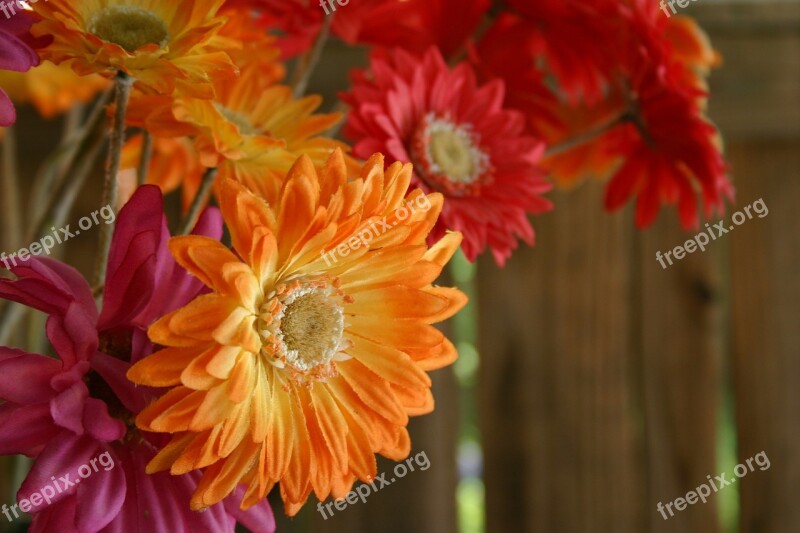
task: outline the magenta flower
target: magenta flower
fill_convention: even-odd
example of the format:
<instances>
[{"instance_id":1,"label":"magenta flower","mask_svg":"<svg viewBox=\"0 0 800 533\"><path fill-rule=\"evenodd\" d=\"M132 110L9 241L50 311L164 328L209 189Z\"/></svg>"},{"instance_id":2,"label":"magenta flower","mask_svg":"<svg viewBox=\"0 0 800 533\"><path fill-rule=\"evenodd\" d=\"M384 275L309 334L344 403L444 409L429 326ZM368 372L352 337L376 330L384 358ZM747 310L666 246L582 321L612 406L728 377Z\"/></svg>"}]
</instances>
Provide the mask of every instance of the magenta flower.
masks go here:
<instances>
[{"instance_id":1,"label":"magenta flower","mask_svg":"<svg viewBox=\"0 0 800 533\"><path fill-rule=\"evenodd\" d=\"M45 331L59 359L0 346L0 399L7 401L0 406L0 454L24 454L36 459L18 494L18 505L34 516L30 532L58 531L79 533L149 531L233 532L237 521L256 532L274 532L274 517L266 501L244 513L235 502L242 500L243 490L201 513L191 512L188 503L203 473L197 471L175 477L166 472L148 476L144 468L164 443L162 437L142 432L132 423L136 413L164 391L134 386L125 376L131 364L154 351L145 330L157 318L188 303L203 291L202 283L185 273L174 261L166 246L169 235L163 213L161 193L155 186L140 187L119 215L109 258L102 310L99 314L89 285L75 269L49 258L30 258L11 267L17 280L0 279L0 297L27 305L49 315ZM221 238L222 222L217 209L208 209L201 218L194 233ZM2 510L12 517L20 511L15 508Z\"/></svg>"},{"instance_id":2,"label":"magenta flower","mask_svg":"<svg viewBox=\"0 0 800 533\"><path fill-rule=\"evenodd\" d=\"M0 17L0 70L6 70L24 72L39 64L39 57L31 47L32 39L28 31L34 20L31 16L23 12L17 12L17 14L9 18L4 16ZM12 125L16 120L16 112L12 103L6 93L0 88L0 127L6 127Z\"/></svg>"}]
</instances>

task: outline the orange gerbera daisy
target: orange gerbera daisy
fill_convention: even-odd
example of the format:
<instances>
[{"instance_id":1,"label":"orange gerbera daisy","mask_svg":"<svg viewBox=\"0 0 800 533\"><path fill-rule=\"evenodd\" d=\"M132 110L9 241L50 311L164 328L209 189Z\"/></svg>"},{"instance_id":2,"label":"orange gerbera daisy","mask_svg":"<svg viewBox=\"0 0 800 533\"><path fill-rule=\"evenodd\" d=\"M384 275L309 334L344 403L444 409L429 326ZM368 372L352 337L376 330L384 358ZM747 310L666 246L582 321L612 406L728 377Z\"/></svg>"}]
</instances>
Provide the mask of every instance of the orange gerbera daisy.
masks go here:
<instances>
[{"instance_id":1,"label":"orange gerbera daisy","mask_svg":"<svg viewBox=\"0 0 800 533\"><path fill-rule=\"evenodd\" d=\"M80 77L67 65L56 65L48 61L44 61L37 66L24 73L5 71L0 71L0 84L15 103L31 103L44 118L51 118L56 115L65 112L78 103L84 103L90 100L100 91L108 86L108 80L98 75L94 75L87 77Z\"/></svg>"},{"instance_id":2,"label":"orange gerbera daisy","mask_svg":"<svg viewBox=\"0 0 800 533\"><path fill-rule=\"evenodd\" d=\"M156 322L148 331L153 342L166 348L134 365L127 377L138 384L173 388L139 415L137 425L147 431L173 433L172 440L147 467L150 473L170 469L173 474L206 469L191 503L193 510L203 509L226 497L241 481L249 486L241 507L253 506L279 482L287 513L294 516L313 490L319 499L345 497L357 477L365 482L376 476L375 452L398 461L409 454L408 416L430 413L434 406L427 372L450 364L458 357L452 344L432 324L450 318L466 303L466 296L456 289L431 286L460 244L461 233L449 233L429 249L425 242L441 211L443 196L416 190L404 199L412 174L411 165L393 164L385 172L383 156L377 153L364 166L359 179L348 182L344 156L337 150L318 174L308 156L300 157L285 179L277 202L269 205L235 180L226 180L221 187L221 210L232 237L234 252L209 237L188 236L171 239L170 247L177 261L212 290Z\"/></svg>"},{"instance_id":3,"label":"orange gerbera daisy","mask_svg":"<svg viewBox=\"0 0 800 533\"><path fill-rule=\"evenodd\" d=\"M123 71L139 81L139 87L163 94L170 94L177 88L186 94L201 98L213 97L212 79L232 75L236 70L224 49L232 45L229 40L219 37L217 33L226 20L216 15L224 0L190 0L166 2L162 0L50 0L33 4L34 9L43 19L32 27L33 36L53 36L53 41L39 52L41 56L56 63L72 60L72 67L80 75L95 73L113 75L118 71Z\"/></svg>"},{"instance_id":4,"label":"orange gerbera daisy","mask_svg":"<svg viewBox=\"0 0 800 533\"><path fill-rule=\"evenodd\" d=\"M258 22L259 14L252 9L230 6L228 1L222 8L221 14L228 19L220 32L220 36L231 40L236 46L233 50L227 51L237 67L242 68L254 64L258 65L261 76L260 82L267 86L273 85L283 79L286 74L286 67L281 61L281 53L276 37L267 33L262 24Z\"/></svg>"},{"instance_id":5,"label":"orange gerbera daisy","mask_svg":"<svg viewBox=\"0 0 800 533\"><path fill-rule=\"evenodd\" d=\"M165 195L182 186L182 209L187 212L201 183L203 174L205 170L199 162L197 153L192 142L187 138L153 137L153 142L150 162L146 176L146 183L157 185ZM121 170L136 171L134 175L138 181L138 172L141 161L143 145L143 135L137 134L130 138L123 147L121 166Z\"/></svg>"}]
</instances>

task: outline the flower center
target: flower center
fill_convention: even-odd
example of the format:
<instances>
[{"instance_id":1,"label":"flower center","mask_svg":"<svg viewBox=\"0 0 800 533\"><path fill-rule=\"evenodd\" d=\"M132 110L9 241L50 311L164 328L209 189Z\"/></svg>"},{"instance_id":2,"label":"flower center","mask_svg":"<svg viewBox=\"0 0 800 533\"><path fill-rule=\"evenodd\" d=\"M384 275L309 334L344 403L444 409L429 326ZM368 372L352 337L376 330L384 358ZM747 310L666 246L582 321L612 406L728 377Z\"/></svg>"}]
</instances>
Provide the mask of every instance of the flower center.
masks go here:
<instances>
[{"instance_id":1,"label":"flower center","mask_svg":"<svg viewBox=\"0 0 800 533\"><path fill-rule=\"evenodd\" d=\"M136 432L135 417L124 405L117 394L101 375L94 370L90 370L84 378L91 397L102 401L106 404L110 416L124 422L128 428L128 433ZM127 362L131 360L133 332L128 330L119 330L115 331L105 331L99 334L99 341L98 350L121 361Z\"/></svg>"},{"instance_id":2,"label":"flower center","mask_svg":"<svg viewBox=\"0 0 800 533\"><path fill-rule=\"evenodd\" d=\"M169 42L169 36L167 26L160 18L151 12L136 6L121 5L117 6L106 7L94 14L89 22L89 32L106 41L119 45L128 52L133 52L146 44L155 44L162 48Z\"/></svg>"},{"instance_id":3,"label":"flower center","mask_svg":"<svg viewBox=\"0 0 800 533\"><path fill-rule=\"evenodd\" d=\"M214 106L227 121L237 126L241 134L246 135L257 135L261 134L261 131L254 127L246 117L216 102Z\"/></svg>"},{"instance_id":4,"label":"flower center","mask_svg":"<svg viewBox=\"0 0 800 533\"><path fill-rule=\"evenodd\" d=\"M415 132L412 144L412 156L418 171L426 182L433 188L452 195L460 196L477 193L481 186L489 182L491 178L491 166L489 157L480 147L479 136L473 132L470 125L458 125L445 118L439 118L432 113L424 118Z\"/></svg>"},{"instance_id":5,"label":"flower center","mask_svg":"<svg viewBox=\"0 0 800 533\"><path fill-rule=\"evenodd\" d=\"M348 299L333 284L323 280L301 282L296 280L288 284L281 284L262 304L257 325L262 341L262 353L273 366L290 369L292 377L306 382L309 377L316 381L337 375L333 362L349 359L342 351L348 347L348 343L344 337L345 319L343 304Z\"/></svg>"}]
</instances>

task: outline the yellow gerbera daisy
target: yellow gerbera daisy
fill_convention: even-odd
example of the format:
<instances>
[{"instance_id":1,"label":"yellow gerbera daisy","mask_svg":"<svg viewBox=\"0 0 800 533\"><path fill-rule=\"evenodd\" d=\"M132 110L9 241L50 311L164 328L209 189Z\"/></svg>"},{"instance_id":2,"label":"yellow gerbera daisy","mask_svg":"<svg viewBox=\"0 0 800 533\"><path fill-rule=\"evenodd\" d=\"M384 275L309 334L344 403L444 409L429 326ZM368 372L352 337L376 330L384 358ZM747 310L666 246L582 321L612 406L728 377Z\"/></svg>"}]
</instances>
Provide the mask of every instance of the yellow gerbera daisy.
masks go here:
<instances>
[{"instance_id":1,"label":"yellow gerbera daisy","mask_svg":"<svg viewBox=\"0 0 800 533\"><path fill-rule=\"evenodd\" d=\"M121 70L139 81L139 87L163 94L170 94L177 88L186 94L201 98L213 97L212 79L234 75L236 69L223 49L231 45L228 39L220 38L217 33L226 20L216 14L225 0L185 0L180 2L157 0L50 0L31 4L43 19L32 27L34 36L53 36L53 42L39 52L42 57L59 63L70 60L73 68L80 75L98 73L110 76Z\"/></svg>"},{"instance_id":2,"label":"yellow gerbera daisy","mask_svg":"<svg viewBox=\"0 0 800 533\"><path fill-rule=\"evenodd\" d=\"M176 260L212 290L155 323L148 331L153 342L166 348L134 365L127 376L137 384L173 388L139 415L136 424L146 431L173 433L172 441L148 464L148 473L169 469L176 475L196 469L206 469L190 506L199 511L228 496L240 482L249 486L241 507L254 506L278 482L288 515L296 514L313 490L319 499L344 497L357 478L367 482L376 475L375 452L398 461L409 455L408 416L426 414L434 408L428 372L450 364L458 357L452 344L432 324L449 318L466 303L466 296L456 289L431 286L460 244L462 234L450 233L429 249L425 240L441 212L443 197L438 193L425 196L419 189L404 197L412 175L411 165L394 164L385 171L383 156L376 154L364 165L360 178L349 182L343 154L337 150L318 174L308 156L300 157L285 179L277 202L269 205L235 180L226 180L221 187L221 210L231 233L235 253L211 238L194 236L176 237L169 243Z\"/></svg>"},{"instance_id":3,"label":"yellow gerbera daisy","mask_svg":"<svg viewBox=\"0 0 800 533\"><path fill-rule=\"evenodd\" d=\"M321 135L340 120L340 114L315 114L322 101L321 96L315 95L295 99L289 86L270 84L264 77L264 72L257 63L243 67L239 77L215 84L217 95L213 100L190 98L174 98L136 94L132 98L128 114L129 124L146 128L156 137L192 136L201 162L207 168L217 168L220 182L227 178L236 179L271 203L276 199L283 178L299 156L304 154L310 157L315 166L321 167L335 148L349 151L348 145ZM357 164L350 156L344 156L351 176L359 170Z\"/></svg>"},{"instance_id":4,"label":"yellow gerbera daisy","mask_svg":"<svg viewBox=\"0 0 800 533\"><path fill-rule=\"evenodd\" d=\"M48 61L44 61L37 66L24 73L8 71L0 71L0 84L15 103L31 103L44 118L50 118L68 110L76 104L88 102L99 92L108 86L108 80L98 75L80 77L66 64L56 65Z\"/></svg>"},{"instance_id":5,"label":"yellow gerbera daisy","mask_svg":"<svg viewBox=\"0 0 800 533\"><path fill-rule=\"evenodd\" d=\"M173 106L173 114L179 121L197 127L196 141L204 166L218 167L221 179L228 177L236 179L273 202L281 184L280 177L285 175L300 154L307 154L316 166L321 166L334 149L350 150L345 144L320 135L338 122L341 114L314 114L323 101L318 94L295 100L290 87L282 85L264 86L260 69L255 64L244 68L238 78L218 84L218 97L213 101L186 98L177 100Z\"/></svg>"}]
</instances>

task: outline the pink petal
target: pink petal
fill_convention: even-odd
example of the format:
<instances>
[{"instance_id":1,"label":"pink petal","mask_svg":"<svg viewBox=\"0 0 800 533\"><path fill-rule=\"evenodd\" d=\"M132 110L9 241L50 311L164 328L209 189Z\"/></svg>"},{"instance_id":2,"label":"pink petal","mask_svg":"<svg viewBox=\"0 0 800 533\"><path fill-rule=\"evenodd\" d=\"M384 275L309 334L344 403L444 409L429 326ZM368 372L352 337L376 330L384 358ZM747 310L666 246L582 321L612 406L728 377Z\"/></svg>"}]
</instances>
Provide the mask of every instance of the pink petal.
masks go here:
<instances>
[{"instance_id":1,"label":"pink petal","mask_svg":"<svg viewBox=\"0 0 800 533\"><path fill-rule=\"evenodd\" d=\"M97 317L96 307L87 283L75 269L56 260L39 256L22 261L17 258L7 260L18 280L0 280L0 296L29 306L48 314L64 314L71 303L77 301L85 314L93 320Z\"/></svg>"},{"instance_id":2,"label":"pink petal","mask_svg":"<svg viewBox=\"0 0 800 533\"><path fill-rule=\"evenodd\" d=\"M123 533L143 531L157 531L152 527L147 528L147 517L139 509L139 499L136 479L138 470L144 471L147 462L137 461L132 457L127 448L117 448L118 467L125 470L125 479L126 495L124 504L118 513L104 529L104 533Z\"/></svg>"},{"instance_id":3,"label":"pink petal","mask_svg":"<svg viewBox=\"0 0 800 533\"><path fill-rule=\"evenodd\" d=\"M104 330L131 323L133 318L150 302L153 291L156 262L156 255L161 237L164 216L161 192L156 186L143 186L138 188L131 198L118 215L107 266L107 276L104 293L103 307L98 330Z\"/></svg>"},{"instance_id":4,"label":"pink petal","mask_svg":"<svg viewBox=\"0 0 800 533\"><path fill-rule=\"evenodd\" d=\"M203 512L193 512L188 508L191 495L196 489L200 474L195 472L175 477L164 471L150 476L145 473L145 466L156 452L144 443L134 448L120 451L120 458L125 469L128 486L128 496L123 509L106 530L110 533L126 533L132 531L204 531L226 533L234 533L235 520L226 513L223 505L215 505Z\"/></svg>"},{"instance_id":5,"label":"pink petal","mask_svg":"<svg viewBox=\"0 0 800 533\"><path fill-rule=\"evenodd\" d=\"M57 503L40 512L34 514L28 533L50 533L54 531L61 533L79 533L74 524L77 501L75 496L70 496L63 499Z\"/></svg>"},{"instance_id":6,"label":"pink petal","mask_svg":"<svg viewBox=\"0 0 800 533\"><path fill-rule=\"evenodd\" d=\"M98 315L97 306L91 288L83 275L74 268L66 264L48 257L40 257L39 260L51 273L51 279L78 301L85 313L95 321Z\"/></svg>"},{"instance_id":7,"label":"pink petal","mask_svg":"<svg viewBox=\"0 0 800 533\"><path fill-rule=\"evenodd\" d=\"M25 42L15 35L8 33L7 21L0 28L0 69L20 72L24 72L28 70L32 67L38 65L39 60L36 54Z\"/></svg>"},{"instance_id":8,"label":"pink petal","mask_svg":"<svg viewBox=\"0 0 800 533\"><path fill-rule=\"evenodd\" d=\"M7 403L0 406L0 425L3 429L0 433L0 455L23 454L29 456L34 456L62 430L53 423L48 403L28 406L18 406L14 404Z\"/></svg>"},{"instance_id":9,"label":"pink petal","mask_svg":"<svg viewBox=\"0 0 800 533\"><path fill-rule=\"evenodd\" d=\"M241 510L239 502L241 502L245 494L246 486L240 485L232 494L223 501L223 503L228 513L235 517L239 523L243 525L253 533L274 533L276 530L275 518L271 507L268 500L264 499L253 507L246 511Z\"/></svg>"},{"instance_id":10,"label":"pink petal","mask_svg":"<svg viewBox=\"0 0 800 533\"><path fill-rule=\"evenodd\" d=\"M81 483L78 488L75 524L79 533L96 533L106 526L117 516L126 500L127 489L125 472L121 465L118 457L108 450L103 450L112 460L109 467L104 467L98 463L92 464L92 473L86 478L77 480ZM97 454L93 459L101 455Z\"/></svg>"},{"instance_id":11,"label":"pink petal","mask_svg":"<svg viewBox=\"0 0 800 533\"><path fill-rule=\"evenodd\" d=\"M126 374L132 365L101 352L96 352L92 360L92 367L111 388L122 403L131 413L138 414L152 400L156 399L159 395L159 390L146 387L137 386L127 379Z\"/></svg>"},{"instance_id":12,"label":"pink petal","mask_svg":"<svg viewBox=\"0 0 800 533\"><path fill-rule=\"evenodd\" d=\"M89 435L101 442L113 442L123 437L128 429L122 421L110 416L108 411L108 407L105 402L94 398L89 398L85 404L83 423Z\"/></svg>"},{"instance_id":13,"label":"pink petal","mask_svg":"<svg viewBox=\"0 0 800 533\"><path fill-rule=\"evenodd\" d=\"M61 371L62 364L56 360L42 355L29 353L14 349L0 347L0 399L14 403L23 404L46 403L56 394L50 383L53 377Z\"/></svg>"},{"instance_id":14,"label":"pink petal","mask_svg":"<svg viewBox=\"0 0 800 533\"><path fill-rule=\"evenodd\" d=\"M0 127L7 127L13 125L16 121L16 111L13 104L5 91L0 88Z\"/></svg>"},{"instance_id":15,"label":"pink petal","mask_svg":"<svg viewBox=\"0 0 800 533\"><path fill-rule=\"evenodd\" d=\"M204 289L204 285L197 279L176 263L168 247L170 235L165 221L162 226L161 239L157 254L157 265L154 280L154 293L161 297L151 299L148 306L136 317L135 322L145 328L157 319L183 306L200 294ZM219 209L210 207L203 212L192 234L197 235L203 235L218 239L222 237L222 219Z\"/></svg>"},{"instance_id":16,"label":"pink petal","mask_svg":"<svg viewBox=\"0 0 800 533\"><path fill-rule=\"evenodd\" d=\"M56 352L67 368L82 362L88 361L97 348L98 344L98 338L94 323L90 317L83 313L77 304L73 303L63 315L51 315L46 324L47 335Z\"/></svg>"},{"instance_id":17,"label":"pink petal","mask_svg":"<svg viewBox=\"0 0 800 533\"><path fill-rule=\"evenodd\" d=\"M50 410L52 418L57 425L70 430L77 435L81 435L84 433L83 418L84 407L89 393L85 384L81 381L75 383L52 400L50 404Z\"/></svg>"},{"instance_id":18,"label":"pink petal","mask_svg":"<svg viewBox=\"0 0 800 533\"><path fill-rule=\"evenodd\" d=\"M75 435L67 431L63 431L46 445L35 461L33 467L24 481L17 495L17 501L30 498L33 493L41 491L46 486L55 487L56 493L51 499L51 504L55 504L67 496L75 493L79 485L74 483L79 478L78 471L80 467L103 452L97 442L88 437ZM35 510L40 511L46 509L49 505L45 503Z\"/></svg>"}]
</instances>

